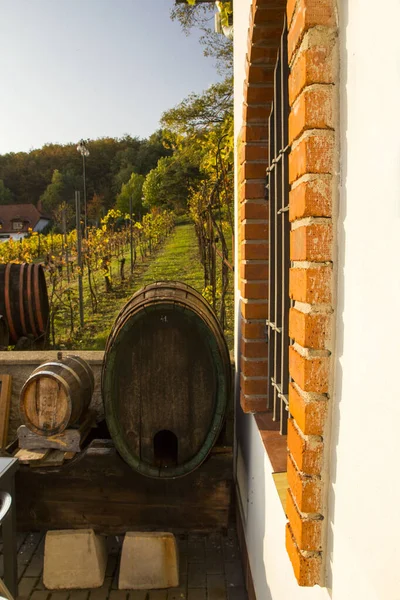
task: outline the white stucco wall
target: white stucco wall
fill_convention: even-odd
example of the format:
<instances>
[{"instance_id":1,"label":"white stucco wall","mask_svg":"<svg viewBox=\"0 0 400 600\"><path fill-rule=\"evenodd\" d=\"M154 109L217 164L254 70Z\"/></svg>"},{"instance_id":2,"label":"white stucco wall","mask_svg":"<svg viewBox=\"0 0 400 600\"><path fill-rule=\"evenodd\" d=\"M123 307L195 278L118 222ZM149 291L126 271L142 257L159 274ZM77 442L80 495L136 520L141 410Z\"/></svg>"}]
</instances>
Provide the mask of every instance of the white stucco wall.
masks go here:
<instances>
[{"instance_id":1,"label":"white stucco wall","mask_svg":"<svg viewBox=\"0 0 400 600\"><path fill-rule=\"evenodd\" d=\"M400 504L399 450L400 395L397 378L400 362L400 138L399 114L400 72L399 0L387 0L380 5L362 0L342 1L340 7L341 56L341 193L338 232L339 248L336 395L334 401L329 528L331 552L330 574L334 600L398 600L400 596L400 556L398 508Z\"/></svg>"}]
</instances>

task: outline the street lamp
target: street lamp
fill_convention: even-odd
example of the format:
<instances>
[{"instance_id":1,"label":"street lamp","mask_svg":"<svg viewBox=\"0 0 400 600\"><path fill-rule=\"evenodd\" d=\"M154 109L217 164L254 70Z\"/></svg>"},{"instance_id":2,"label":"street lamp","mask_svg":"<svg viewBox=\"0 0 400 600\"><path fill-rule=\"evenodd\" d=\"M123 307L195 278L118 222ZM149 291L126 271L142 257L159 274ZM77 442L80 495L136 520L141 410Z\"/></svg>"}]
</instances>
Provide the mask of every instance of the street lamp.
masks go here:
<instances>
[{"instance_id":1,"label":"street lamp","mask_svg":"<svg viewBox=\"0 0 400 600\"><path fill-rule=\"evenodd\" d=\"M86 239L87 237L87 205L86 186L85 163L85 158L89 156L89 151L85 144L86 144L85 140L81 139L77 146L77 151L82 155L83 161L83 180L84 202L84 233Z\"/></svg>"}]
</instances>

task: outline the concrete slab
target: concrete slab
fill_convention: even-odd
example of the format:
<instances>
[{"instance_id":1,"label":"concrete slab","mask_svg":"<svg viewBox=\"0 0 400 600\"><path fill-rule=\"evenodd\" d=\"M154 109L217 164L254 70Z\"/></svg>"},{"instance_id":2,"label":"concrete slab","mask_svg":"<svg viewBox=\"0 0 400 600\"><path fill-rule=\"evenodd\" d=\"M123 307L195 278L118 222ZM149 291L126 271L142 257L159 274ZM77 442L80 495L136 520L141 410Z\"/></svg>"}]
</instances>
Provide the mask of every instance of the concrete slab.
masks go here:
<instances>
[{"instance_id":1,"label":"concrete slab","mask_svg":"<svg viewBox=\"0 0 400 600\"><path fill-rule=\"evenodd\" d=\"M122 549L119 578L119 589L155 589L175 587L179 585L179 578L178 555L175 537L172 533L150 532L128 532L125 536Z\"/></svg>"},{"instance_id":2,"label":"concrete slab","mask_svg":"<svg viewBox=\"0 0 400 600\"><path fill-rule=\"evenodd\" d=\"M63 589L84 589L101 587L104 581L107 561L106 538L95 534L92 529L85 530L72 530L50 531L46 534L45 545L43 579L45 587L50 590Z\"/></svg>"}]
</instances>

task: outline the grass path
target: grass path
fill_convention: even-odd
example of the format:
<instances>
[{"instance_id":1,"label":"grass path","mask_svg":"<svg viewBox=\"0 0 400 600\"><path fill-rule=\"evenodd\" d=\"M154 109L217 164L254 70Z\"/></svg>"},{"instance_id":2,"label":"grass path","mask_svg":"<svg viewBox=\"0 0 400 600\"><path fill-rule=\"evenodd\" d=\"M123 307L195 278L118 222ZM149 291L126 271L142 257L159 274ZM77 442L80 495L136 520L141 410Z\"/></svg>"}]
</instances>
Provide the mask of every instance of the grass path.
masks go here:
<instances>
[{"instance_id":1,"label":"grass path","mask_svg":"<svg viewBox=\"0 0 400 600\"><path fill-rule=\"evenodd\" d=\"M84 280L85 295L85 325L82 331L77 330L71 340L66 340L63 331L63 314L58 316L58 340L62 347L99 350L104 349L107 338L116 317L121 309L133 294L142 287L158 280L179 280L193 286L201 292L203 288L203 271L199 259L197 242L193 224L177 225L174 231L154 254L143 261L138 257L132 277L130 275L130 265L128 257L125 268L126 280L121 282L117 273L117 265L113 269L113 290L108 293L101 291L98 295L98 311L93 313L91 307L86 280ZM100 286L103 291L104 285L101 281Z\"/></svg>"},{"instance_id":2,"label":"grass path","mask_svg":"<svg viewBox=\"0 0 400 600\"><path fill-rule=\"evenodd\" d=\"M56 342L59 347L68 349L72 348L86 350L99 350L104 349L106 341L116 318L121 309L135 292L144 286L157 281L166 280L175 280L189 284L202 294L204 286L203 270L199 257L197 240L193 223L177 225L173 232L155 252L152 256L146 257L143 261L138 257L132 277L130 274L130 262L128 256L125 268L125 280L121 281L118 272L117 261L113 267L113 290L107 293L104 290L104 282L99 277L98 286L98 309L96 313L92 312L89 294L86 280L84 280L85 324L83 330L75 329L72 339L65 339L69 334L69 329L63 329L69 321L67 316L60 313L57 318L57 331ZM229 347L233 346L233 289L231 289L227 298L228 329L225 333Z\"/></svg>"}]
</instances>

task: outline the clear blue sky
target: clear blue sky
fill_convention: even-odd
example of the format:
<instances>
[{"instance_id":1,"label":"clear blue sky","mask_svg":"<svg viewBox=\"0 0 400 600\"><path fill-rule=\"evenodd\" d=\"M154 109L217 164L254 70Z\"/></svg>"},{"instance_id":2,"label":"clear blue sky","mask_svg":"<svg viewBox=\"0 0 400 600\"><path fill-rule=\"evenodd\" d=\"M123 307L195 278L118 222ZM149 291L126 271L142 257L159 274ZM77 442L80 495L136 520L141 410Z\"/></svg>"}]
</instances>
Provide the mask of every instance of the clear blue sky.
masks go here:
<instances>
[{"instance_id":1,"label":"clear blue sky","mask_svg":"<svg viewBox=\"0 0 400 600\"><path fill-rule=\"evenodd\" d=\"M48 142L64 143L77 141L81 138L117 137L127 133L133 136L146 137L156 130L162 112L178 103L192 91L199 92L218 79L213 60L204 58L196 32L186 37L181 30L179 24L170 20L169 15L174 0L0 0L0 154L37 148Z\"/></svg>"}]
</instances>

